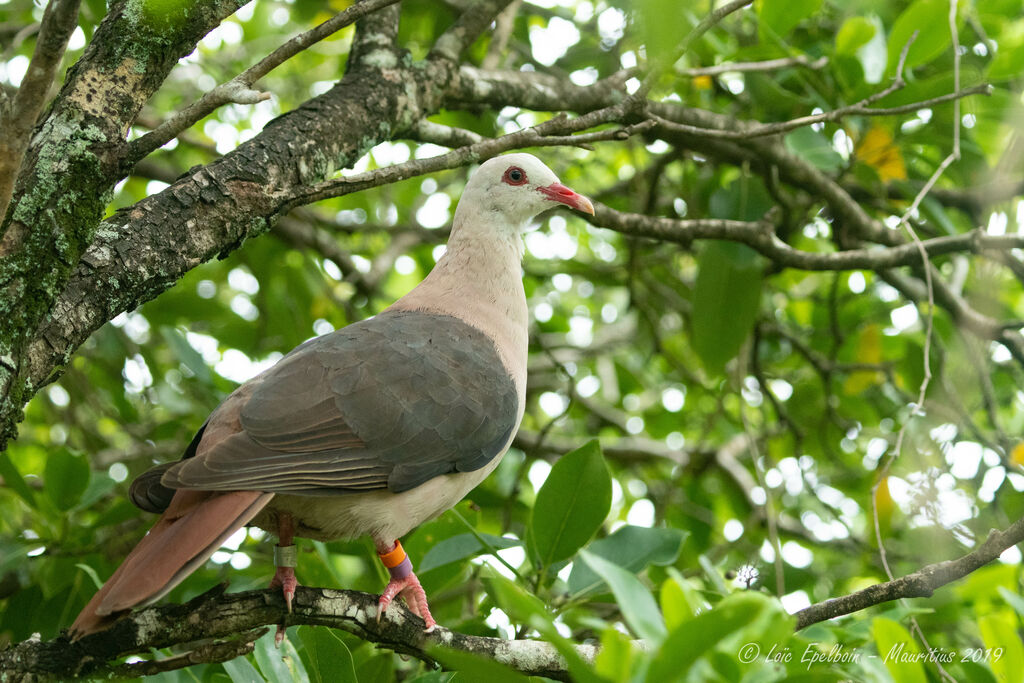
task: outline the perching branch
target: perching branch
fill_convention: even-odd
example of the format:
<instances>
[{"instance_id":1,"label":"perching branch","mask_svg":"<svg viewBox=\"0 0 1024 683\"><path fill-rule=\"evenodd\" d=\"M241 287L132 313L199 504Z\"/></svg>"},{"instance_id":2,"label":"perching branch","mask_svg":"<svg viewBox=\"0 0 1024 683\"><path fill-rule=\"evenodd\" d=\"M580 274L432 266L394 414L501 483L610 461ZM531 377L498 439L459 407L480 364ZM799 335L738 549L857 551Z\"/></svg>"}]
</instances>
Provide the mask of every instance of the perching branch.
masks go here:
<instances>
[{"instance_id":1,"label":"perching branch","mask_svg":"<svg viewBox=\"0 0 1024 683\"><path fill-rule=\"evenodd\" d=\"M819 622L859 611L875 605L903 598L920 597L929 597L940 587L962 578L999 557L1005 550L1024 541L1024 517L1003 531L992 530L986 540L974 551L955 560L945 561L928 565L912 573L890 581L874 585L857 592L810 606L796 613L798 630Z\"/></svg>"},{"instance_id":2,"label":"perching branch","mask_svg":"<svg viewBox=\"0 0 1024 683\"><path fill-rule=\"evenodd\" d=\"M380 622L376 621L377 597L363 592L301 587L296 590L293 613L287 614L280 591L268 590L226 594L223 584L185 604L150 607L130 614L107 630L73 643L64 635L50 641L28 640L0 652L0 667L7 681L55 681L84 676L139 676L203 662L224 661L245 652L246 645L264 633L262 627L276 625L316 625L342 629L378 646L434 664L436 649L445 648L482 655L528 675L568 681L567 664L552 644L531 640L510 640L461 634L439 626L430 633L423 633L423 621L395 602ZM168 647L180 647L199 641L205 642L172 660L154 660L126 665L114 663L122 657ZM597 650L593 645L577 645L576 651L584 661L592 662Z\"/></svg>"}]
</instances>

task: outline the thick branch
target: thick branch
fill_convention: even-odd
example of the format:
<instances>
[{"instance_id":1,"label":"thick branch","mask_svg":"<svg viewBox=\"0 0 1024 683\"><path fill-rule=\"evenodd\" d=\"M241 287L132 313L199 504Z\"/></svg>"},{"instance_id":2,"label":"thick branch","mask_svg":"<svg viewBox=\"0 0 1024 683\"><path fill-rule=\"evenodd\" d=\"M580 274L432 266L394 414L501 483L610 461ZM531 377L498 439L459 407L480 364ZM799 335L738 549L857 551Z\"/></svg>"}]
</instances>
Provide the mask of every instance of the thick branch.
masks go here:
<instances>
[{"instance_id":1,"label":"thick branch","mask_svg":"<svg viewBox=\"0 0 1024 683\"><path fill-rule=\"evenodd\" d=\"M0 225L0 313L5 323L0 329L0 449L14 433L13 427L21 407L37 388L26 382L25 352L34 332L55 303L92 240L119 175L119 161L124 138L137 113L181 58L193 50L198 40L238 8L236 0L199 0L185 5L143 3L139 11L130 3L115 3L95 33L84 55L68 73L64 86L35 133L23 161L6 221ZM180 12L173 22L158 12Z\"/></svg>"},{"instance_id":2,"label":"thick branch","mask_svg":"<svg viewBox=\"0 0 1024 683\"><path fill-rule=\"evenodd\" d=\"M239 633L258 638L260 627L282 623L289 625L318 625L345 630L363 639L433 664L432 649L440 647L480 654L528 675L567 680L567 664L552 645L541 641L513 640L466 635L438 627L430 633L423 633L423 621L395 602L378 624L376 620L377 596L360 592L298 587L292 613L287 613L280 591L267 590L225 594L223 585L182 605L167 605L140 610L117 622L112 628L72 643L64 636L46 642L28 640L0 652L0 666L9 681L65 680L71 677L111 674L140 675L147 673L153 664L135 664L131 670L112 662L127 655L212 639L216 641L235 640ZM593 646L580 645L575 648L584 661L592 661L596 650ZM208 661L185 653L184 664ZM210 652L215 658L224 648Z\"/></svg>"},{"instance_id":3,"label":"thick branch","mask_svg":"<svg viewBox=\"0 0 1024 683\"><path fill-rule=\"evenodd\" d=\"M52 0L45 9L34 51L25 75L15 97L8 117L0 108L0 221L5 216L9 204L16 176L26 150L31 132L45 104L68 41L76 25L80 0Z\"/></svg>"},{"instance_id":4,"label":"thick branch","mask_svg":"<svg viewBox=\"0 0 1024 683\"><path fill-rule=\"evenodd\" d=\"M1024 541L1024 517L1003 531L993 530L984 543L974 551L957 559L928 565L912 573L885 583L877 584L851 594L813 605L797 612L797 628L802 629L812 624L843 615L859 611L875 605L903 598L920 597L930 597L936 589L961 578L996 559L1008 548Z\"/></svg>"},{"instance_id":5,"label":"thick branch","mask_svg":"<svg viewBox=\"0 0 1024 683\"><path fill-rule=\"evenodd\" d=\"M55 378L72 352L96 329L123 310L129 310L163 292L192 267L237 248L247 238L262 233L283 209L279 199L316 183L339 167L349 166L377 142L405 134L410 124L438 110L443 86L450 81L455 67L444 60L401 66L397 49L372 41L371 51L393 50L391 66L351 63L344 79L331 90L271 122L255 137L225 156L179 179L173 185L104 221L69 283L34 333L21 362L10 367L25 390L0 406L0 421L11 432L22 404L39 388ZM386 14L387 24L397 23L391 7L367 16L363 22ZM371 37L385 40L389 27L371 23Z\"/></svg>"}]
</instances>

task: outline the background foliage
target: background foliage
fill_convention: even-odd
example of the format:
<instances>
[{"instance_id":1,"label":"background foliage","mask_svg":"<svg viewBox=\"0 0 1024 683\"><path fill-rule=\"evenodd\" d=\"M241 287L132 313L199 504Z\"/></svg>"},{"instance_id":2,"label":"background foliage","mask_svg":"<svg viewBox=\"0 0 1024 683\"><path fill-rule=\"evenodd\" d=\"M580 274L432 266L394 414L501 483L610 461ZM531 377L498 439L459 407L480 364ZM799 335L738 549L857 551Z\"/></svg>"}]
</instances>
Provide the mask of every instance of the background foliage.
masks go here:
<instances>
[{"instance_id":1,"label":"background foliage","mask_svg":"<svg viewBox=\"0 0 1024 683\"><path fill-rule=\"evenodd\" d=\"M601 644L595 665L568 658L577 680L941 680L1018 680L1024 668L1020 550L925 599L888 603L795 632L795 610L887 580L877 539L895 576L972 551L988 532L1023 516L1024 360L994 332L987 336L941 294L932 318L921 268L792 269L739 241L703 240L681 244L597 228L578 216L555 211L526 236L525 284L532 314L529 396L522 432L497 471L462 503L404 540L442 625L467 633ZM177 458L203 419L233 387L306 339L377 313L431 270L469 168L401 181L294 211L269 234L192 270L165 294L113 319L76 352L61 379L37 393L0 464L0 643L57 636L153 520L126 502L127 484L153 463ZM908 219L921 238L1022 233L1024 19L1020 0L963 1L957 5L955 42L946 1L759 0L708 31L655 84L649 99L742 122L779 122L855 104L890 85L907 40L905 85L871 106L892 108L954 91L954 54L962 88L988 83L992 94L930 104L891 116L848 115L783 132L779 144L834 182L894 234L907 237L898 220L959 139L959 155ZM804 252L831 253L861 245L831 200L765 162L745 161L711 138L702 146L651 133L620 141L536 151L568 185L618 211L654 216L756 221L772 210L780 240ZM674 53L682 38L710 10L708 3L667 0L538 0L513 3L507 49L493 50L494 28L467 52L466 62L543 75L582 86ZM189 168L209 163L343 76L352 27L300 52L258 83L273 98L255 105L226 104L142 162L116 188L107 215L161 191ZM267 54L284 40L343 9L345 2L262 0L245 6L202 40L149 101L129 136L136 136ZM280 652L264 637L250 657L161 675L168 680L449 680L452 674L392 655L346 634L301 626ZM1020 249L933 255L937 283L972 310L1015 332L1024 316ZM366 541L301 544L300 582L378 592L386 578ZM263 587L270 576L272 540L254 531L240 535L167 598L183 601L226 579L235 591ZM0 2L0 86L11 91L24 75L42 8L25 0ZM510 103L449 107L430 120L490 137L545 121L551 112ZM398 43L420 60L465 3L404 0ZM398 138L375 146L355 167L368 170L443 152L437 145ZM461 680L512 679L499 665L455 653L437 656ZM102 1L86 0L63 64L75 64L106 11ZM893 649L954 652L952 663L884 657ZM790 58L771 70L690 70ZM835 646L858 661L800 661ZM650 640L642 652L629 639Z\"/></svg>"}]
</instances>

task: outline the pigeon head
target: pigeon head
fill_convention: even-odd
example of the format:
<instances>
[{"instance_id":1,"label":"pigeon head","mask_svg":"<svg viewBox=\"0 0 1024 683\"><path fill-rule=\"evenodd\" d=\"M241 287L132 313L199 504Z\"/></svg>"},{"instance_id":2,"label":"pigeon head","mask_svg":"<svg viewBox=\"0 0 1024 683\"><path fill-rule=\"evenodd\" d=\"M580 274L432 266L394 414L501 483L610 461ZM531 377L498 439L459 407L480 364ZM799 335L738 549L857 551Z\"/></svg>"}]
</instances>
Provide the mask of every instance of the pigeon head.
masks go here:
<instances>
[{"instance_id":1,"label":"pigeon head","mask_svg":"<svg viewBox=\"0 0 1024 683\"><path fill-rule=\"evenodd\" d=\"M560 183L556 175L543 163L532 155L524 153L514 153L493 158L483 163L472 175L460 201L460 212L470 207L478 216L506 222L520 228L536 215L555 206L564 205L594 215L593 205L588 199Z\"/></svg>"}]
</instances>

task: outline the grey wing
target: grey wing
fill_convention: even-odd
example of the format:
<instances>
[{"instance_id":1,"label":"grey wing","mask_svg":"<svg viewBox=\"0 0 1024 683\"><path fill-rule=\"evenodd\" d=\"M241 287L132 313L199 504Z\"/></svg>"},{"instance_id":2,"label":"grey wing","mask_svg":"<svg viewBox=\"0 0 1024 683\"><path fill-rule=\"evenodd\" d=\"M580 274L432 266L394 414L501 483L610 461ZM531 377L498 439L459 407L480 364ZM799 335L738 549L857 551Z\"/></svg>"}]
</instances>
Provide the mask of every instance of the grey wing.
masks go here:
<instances>
[{"instance_id":1,"label":"grey wing","mask_svg":"<svg viewBox=\"0 0 1024 683\"><path fill-rule=\"evenodd\" d=\"M388 312L314 340L295 350L264 375L239 413L240 429L214 443L201 442L196 456L177 463L164 474L161 482L168 487L216 490L254 490L315 495L386 489L398 493L442 474L480 469L505 450L517 424L519 392L487 335L456 318L418 312Z\"/></svg>"}]
</instances>

